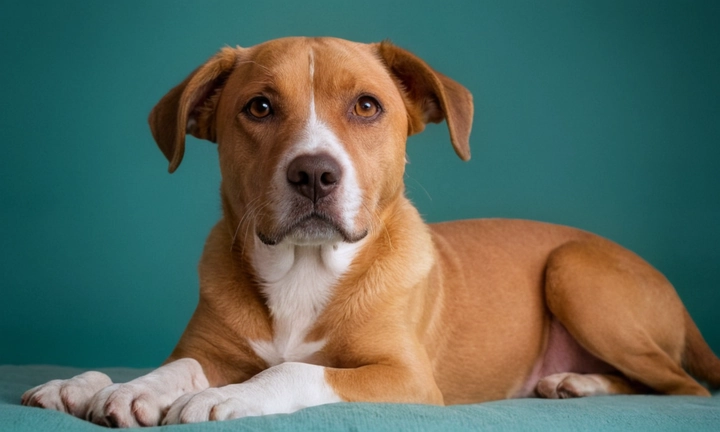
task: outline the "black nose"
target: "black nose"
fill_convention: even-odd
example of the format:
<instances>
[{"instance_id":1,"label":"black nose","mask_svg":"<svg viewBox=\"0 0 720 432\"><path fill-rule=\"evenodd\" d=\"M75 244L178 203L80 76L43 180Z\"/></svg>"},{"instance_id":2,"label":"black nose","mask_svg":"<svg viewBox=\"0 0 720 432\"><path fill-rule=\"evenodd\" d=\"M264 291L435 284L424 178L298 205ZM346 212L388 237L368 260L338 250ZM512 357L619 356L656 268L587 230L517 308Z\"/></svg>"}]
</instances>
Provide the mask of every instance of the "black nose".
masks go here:
<instances>
[{"instance_id":1,"label":"black nose","mask_svg":"<svg viewBox=\"0 0 720 432\"><path fill-rule=\"evenodd\" d=\"M300 194L315 202L331 193L340 183L342 175L342 169L336 160L327 154L322 153L313 155L301 155L292 160L287 169L287 180Z\"/></svg>"}]
</instances>

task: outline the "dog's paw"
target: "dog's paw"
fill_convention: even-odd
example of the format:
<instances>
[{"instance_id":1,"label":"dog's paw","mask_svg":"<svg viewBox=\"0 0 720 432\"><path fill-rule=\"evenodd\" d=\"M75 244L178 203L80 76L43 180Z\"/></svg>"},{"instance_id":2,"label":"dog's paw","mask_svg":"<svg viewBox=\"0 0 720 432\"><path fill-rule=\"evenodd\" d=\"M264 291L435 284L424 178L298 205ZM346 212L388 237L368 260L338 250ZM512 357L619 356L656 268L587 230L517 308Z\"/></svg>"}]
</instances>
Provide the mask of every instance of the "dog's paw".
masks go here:
<instances>
[{"instance_id":1,"label":"dog's paw","mask_svg":"<svg viewBox=\"0 0 720 432\"><path fill-rule=\"evenodd\" d=\"M546 398L557 399L575 398L608 394L612 393L609 388L610 382L607 378L600 375L590 374L560 373L545 377L538 382L536 389L538 395Z\"/></svg>"},{"instance_id":2,"label":"dog's paw","mask_svg":"<svg viewBox=\"0 0 720 432\"><path fill-rule=\"evenodd\" d=\"M561 382L568 376L573 374L567 373L560 373L547 376L539 380L536 386L536 392L538 396L550 399L557 399L561 397L558 393L558 387Z\"/></svg>"},{"instance_id":3,"label":"dog's paw","mask_svg":"<svg viewBox=\"0 0 720 432\"><path fill-rule=\"evenodd\" d=\"M173 402L184 394L194 392L208 387L208 383L201 366L195 359L186 358L171 362L145 375L123 384L113 384L96 393L91 399L87 412L86 419L96 424L113 427L124 427L153 426L158 425Z\"/></svg>"},{"instance_id":4,"label":"dog's paw","mask_svg":"<svg viewBox=\"0 0 720 432\"><path fill-rule=\"evenodd\" d=\"M221 388L212 388L197 393L184 395L173 403L166 415L163 424L197 423L206 421L227 420L251 416L259 416L277 412L272 406L264 402L261 396L254 397L248 392L241 390L242 383Z\"/></svg>"},{"instance_id":5,"label":"dog's paw","mask_svg":"<svg viewBox=\"0 0 720 432\"><path fill-rule=\"evenodd\" d=\"M42 385L33 388L24 393L21 400L22 405L45 408L65 412L77 417L85 418L91 399L99 392L113 383L105 373L90 371L66 380L54 380Z\"/></svg>"},{"instance_id":6,"label":"dog's paw","mask_svg":"<svg viewBox=\"0 0 720 432\"><path fill-rule=\"evenodd\" d=\"M101 390L91 400L86 419L96 424L111 427L125 427L154 426L159 424L165 412L172 402L166 395L151 386L138 382L131 382L123 384L114 384Z\"/></svg>"}]
</instances>

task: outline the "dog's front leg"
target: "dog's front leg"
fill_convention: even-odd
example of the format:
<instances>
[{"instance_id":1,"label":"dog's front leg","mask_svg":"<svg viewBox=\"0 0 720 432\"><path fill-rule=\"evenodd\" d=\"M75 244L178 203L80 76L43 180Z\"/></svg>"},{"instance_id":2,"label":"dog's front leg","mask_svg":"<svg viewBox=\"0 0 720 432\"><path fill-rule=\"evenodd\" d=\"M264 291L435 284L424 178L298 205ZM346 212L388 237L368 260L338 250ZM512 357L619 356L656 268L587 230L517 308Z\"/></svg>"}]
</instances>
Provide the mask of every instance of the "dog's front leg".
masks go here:
<instances>
[{"instance_id":1,"label":"dog's front leg","mask_svg":"<svg viewBox=\"0 0 720 432\"><path fill-rule=\"evenodd\" d=\"M208 389L194 394L188 394L175 401L165 417L163 424L193 423L211 420L225 420L243 417L282 413L290 413L306 407L343 401L326 381L324 367L303 363L288 362L269 368L243 383Z\"/></svg>"},{"instance_id":2,"label":"dog's front leg","mask_svg":"<svg viewBox=\"0 0 720 432\"><path fill-rule=\"evenodd\" d=\"M123 384L113 384L106 387L96 393L89 402L86 418L94 423L107 426L117 427L155 426L159 424L164 414L173 402L184 394L197 392L210 387L199 361L189 358L184 358L164 365L148 374Z\"/></svg>"},{"instance_id":3,"label":"dog's front leg","mask_svg":"<svg viewBox=\"0 0 720 432\"><path fill-rule=\"evenodd\" d=\"M195 423L211 420L226 420L244 417L294 412L303 408L345 401L409 402L443 404L442 397L434 382L422 383L391 366L373 365L352 369L336 369L303 363L287 362L263 371L244 383L209 389L193 394L188 394L175 401L165 417L163 424Z\"/></svg>"}]
</instances>

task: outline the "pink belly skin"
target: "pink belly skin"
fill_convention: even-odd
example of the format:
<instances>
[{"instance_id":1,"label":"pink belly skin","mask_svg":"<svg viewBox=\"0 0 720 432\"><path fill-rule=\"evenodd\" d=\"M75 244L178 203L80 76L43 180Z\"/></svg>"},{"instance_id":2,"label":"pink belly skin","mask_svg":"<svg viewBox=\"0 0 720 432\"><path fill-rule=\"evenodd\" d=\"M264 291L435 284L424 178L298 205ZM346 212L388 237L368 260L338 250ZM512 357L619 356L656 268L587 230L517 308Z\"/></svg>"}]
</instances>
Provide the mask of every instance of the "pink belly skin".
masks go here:
<instances>
[{"instance_id":1,"label":"pink belly skin","mask_svg":"<svg viewBox=\"0 0 720 432\"><path fill-rule=\"evenodd\" d=\"M562 324L553 317L551 321L546 351L536 362L529 377L513 398L536 397L535 388L539 380L547 376L559 373L571 372L582 374L597 373L604 374L618 372L613 367L589 353L571 336Z\"/></svg>"}]
</instances>

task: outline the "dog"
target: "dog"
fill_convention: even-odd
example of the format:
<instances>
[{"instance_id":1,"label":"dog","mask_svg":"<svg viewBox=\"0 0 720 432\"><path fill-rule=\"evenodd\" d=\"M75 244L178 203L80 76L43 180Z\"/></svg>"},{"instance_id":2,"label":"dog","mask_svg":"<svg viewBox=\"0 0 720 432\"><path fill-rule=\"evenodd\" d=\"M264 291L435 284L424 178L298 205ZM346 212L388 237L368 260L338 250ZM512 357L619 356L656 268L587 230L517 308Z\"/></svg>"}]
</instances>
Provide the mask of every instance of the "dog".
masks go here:
<instances>
[{"instance_id":1,"label":"dog","mask_svg":"<svg viewBox=\"0 0 720 432\"><path fill-rule=\"evenodd\" d=\"M63 411L101 425L120 427L199 422L296 411L305 407L344 401L412 403L446 405L525 397L568 398L598 395L645 393L709 396L709 391L689 374L713 387L720 387L720 365L668 280L637 255L608 240L574 228L522 220L470 220L426 225L403 192L407 137L422 131L427 123L446 121L454 151L467 161L474 106L470 92L411 53L388 42L364 44L331 38L282 38L248 48L223 48L162 98L148 117L153 136L175 172L183 157L186 134L217 143L221 175L222 218L211 230L200 262L200 302L178 344L161 368L122 385L100 372L86 372L69 380L54 380L25 392L22 404Z\"/></svg>"}]
</instances>

